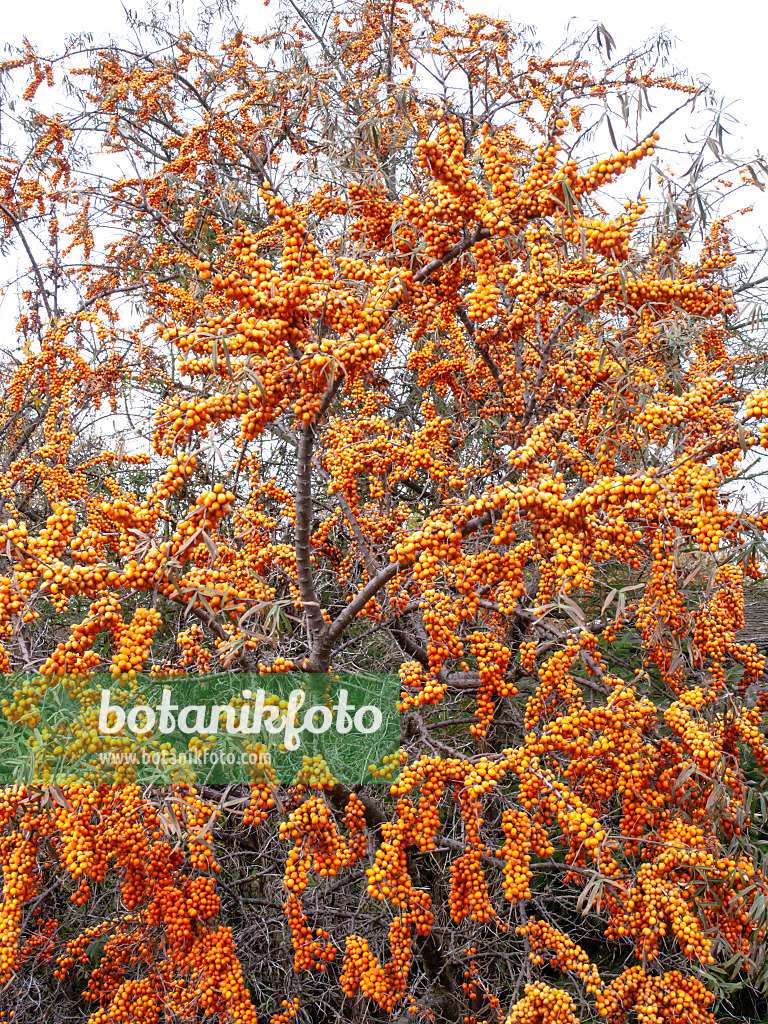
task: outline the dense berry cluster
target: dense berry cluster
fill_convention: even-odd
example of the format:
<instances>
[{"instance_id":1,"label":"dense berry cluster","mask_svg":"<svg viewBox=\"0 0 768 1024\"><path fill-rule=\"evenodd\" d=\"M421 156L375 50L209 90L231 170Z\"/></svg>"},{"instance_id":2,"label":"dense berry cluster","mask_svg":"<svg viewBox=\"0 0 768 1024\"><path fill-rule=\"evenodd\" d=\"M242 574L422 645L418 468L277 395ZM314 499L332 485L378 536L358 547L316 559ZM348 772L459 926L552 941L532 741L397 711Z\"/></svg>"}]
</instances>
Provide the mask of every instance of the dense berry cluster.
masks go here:
<instances>
[{"instance_id":1,"label":"dense berry cluster","mask_svg":"<svg viewBox=\"0 0 768 1024\"><path fill-rule=\"evenodd\" d=\"M739 506L733 481L768 438L768 389L737 303L752 286L737 268L735 217L713 216L702 154L687 178L659 158L663 141L647 115L654 90L698 95L681 77L659 77L646 51L617 59L602 25L594 41L546 60L505 22L424 0L362 1L331 11L320 34L283 18L280 32L256 39L237 29L219 48L185 30L137 55L122 47L91 51L77 116L29 110L31 158L0 157L0 236L37 255L20 293L19 352L1 371L8 400L0 430L0 672L15 674L0 711L24 736L25 784L0 791L0 1001L33 970L47 977L33 990L89 1008L91 1022L210 1019L255 1024L250 988L264 983L271 1024L357 1018L366 1012L478 1024L566 1024L598 1016L613 1024L711 1024L715 985L759 984L768 890L763 854L766 676L762 639L747 636L746 591L766 575L766 512ZM102 784L92 771L102 754L124 752L125 740L99 730L95 683L104 672L115 701L140 703L145 674L205 687L208 673L283 673L400 675L398 752L365 739L357 767L312 746L282 779L256 736L250 785L224 795L198 777L162 791L137 788L129 768ZM16 99L26 104L59 71L26 47L0 71L27 75ZM104 185L87 163L96 152L130 157L135 172ZM262 971L239 961L258 923L270 948ZM331 738L346 757L356 739L339 703ZM119 441L103 435L98 410L128 422ZM34 767L40 748L50 748L70 774ZM642 195L617 205L617 190L642 173ZM62 740L56 713L75 708L77 720Z\"/></svg>"}]
</instances>

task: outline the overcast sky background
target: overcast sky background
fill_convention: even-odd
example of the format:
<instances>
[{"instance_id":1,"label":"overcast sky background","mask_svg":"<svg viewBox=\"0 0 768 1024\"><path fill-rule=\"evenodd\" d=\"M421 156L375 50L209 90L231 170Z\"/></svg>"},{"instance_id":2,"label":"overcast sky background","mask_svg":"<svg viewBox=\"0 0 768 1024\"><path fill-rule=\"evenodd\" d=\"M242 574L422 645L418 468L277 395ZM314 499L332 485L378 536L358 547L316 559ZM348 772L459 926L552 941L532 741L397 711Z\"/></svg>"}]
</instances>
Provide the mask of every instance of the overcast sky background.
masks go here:
<instances>
[{"instance_id":1,"label":"overcast sky background","mask_svg":"<svg viewBox=\"0 0 768 1024\"><path fill-rule=\"evenodd\" d=\"M507 0L464 0L465 8L512 20L532 23L547 55L567 38L599 22L605 25L615 41L619 55L629 52L664 28L677 40L671 60L680 67L709 80L728 111L743 124L731 124L730 151L750 159L758 152L768 155L768 117L765 100L765 47L768 36L768 4L755 1L729 9L703 0L646 0L641 4L617 4L615 0L545 0L537 5L514 4ZM97 43L111 34L120 35L124 25L123 3L117 0L6 0L0 25L0 44L19 43L24 35L43 51L53 52L60 48L67 35L90 30ZM247 29L257 34L265 30L277 6L277 0L265 7L263 0L241 0L236 8ZM155 0L156 9L181 10L183 19L194 23L200 0ZM739 193L738 204L756 202L755 220L765 227L768 221L768 196L759 196L756 189L742 203L743 190ZM146 0L129 0L127 6L136 11L145 8ZM654 104L665 102L663 94L655 93ZM677 100L680 94L667 94L668 101Z\"/></svg>"},{"instance_id":2,"label":"overcast sky background","mask_svg":"<svg viewBox=\"0 0 768 1024\"><path fill-rule=\"evenodd\" d=\"M504 0L468 0L466 6L492 15L535 23L546 50L553 49L564 37L567 22L574 17L574 25L580 29L600 20L614 37L619 51L628 51L664 26L679 39L676 62L696 74L707 74L719 94L732 104L731 111L745 123L744 140L746 151L768 151L768 117L765 106L765 48L768 37L768 4L756 2L729 6L701 0L646 0L642 3L619 3L614 0L548 0L532 5L514 4ZM122 4L117 0L6 0L0 25L0 41L18 43L24 34L43 49L56 49L67 34L87 29L97 35L119 33L123 18ZM266 25L277 4L265 8L260 0L244 0L238 8L249 29L259 32ZM185 0L183 9L193 18L198 3ZM141 8L142 3L130 2L131 9Z\"/></svg>"},{"instance_id":3,"label":"overcast sky background","mask_svg":"<svg viewBox=\"0 0 768 1024\"><path fill-rule=\"evenodd\" d=\"M758 152L768 155L768 115L765 102L766 44L768 37L768 4L751 3L716 7L710 0L646 0L643 4L617 3L613 0L547 0L535 5L512 4L507 0L463 0L466 9L535 25L545 53L553 52L564 39L601 21L612 35L620 55L633 49L664 27L677 41L671 60L697 77L705 75L731 114L743 124L733 126L730 151L749 159ZM25 35L42 52L58 51L69 34L91 31L97 44L110 34L120 36L124 23L123 4L114 0L6 0L0 25L0 42L4 51L8 44L19 44ZM257 34L263 32L277 6L276 0L267 8L261 0L241 0L238 10L247 30ZM754 202L757 206L749 221L758 231L746 231L752 241L762 233L768 233L768 196L751 189L738 192L739 205ZM199 0L172 0L174 9L180 6L186 21L194 23ZM145 0L133 0L127 5L133 10L142 10ZM170 8L169 0L157 0L157 9Z\"/></svg>"}]
</instances>

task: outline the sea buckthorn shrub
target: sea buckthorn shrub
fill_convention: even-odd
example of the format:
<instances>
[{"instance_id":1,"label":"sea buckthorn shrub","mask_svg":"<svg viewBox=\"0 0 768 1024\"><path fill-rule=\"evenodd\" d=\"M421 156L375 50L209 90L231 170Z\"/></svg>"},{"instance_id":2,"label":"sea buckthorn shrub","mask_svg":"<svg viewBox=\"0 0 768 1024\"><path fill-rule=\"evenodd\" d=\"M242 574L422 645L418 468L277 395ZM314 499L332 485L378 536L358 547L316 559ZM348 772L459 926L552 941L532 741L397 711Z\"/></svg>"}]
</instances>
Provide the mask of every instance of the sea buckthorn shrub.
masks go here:
<instances>
[{"instance_id":1,"label":"sea buckthorn shrub","mask_svg":"<svg viewBox=\"0 0 768 1024\"><path fill-rule=\"evenodd\" d=\"M130 696L144 680L187 680L218 672L382 674L400 678L401 749L369 764L360 781L338 780L314 749L289 785L265 765L246 786L52 780L25 773L0 792L0 1021L432 1021L432 1024L690 1024L764 1020L767 1012L766 633L750 625L764 605L768 512L739 495L753 458L768 447L768 390L755 260L739 239L738 189L764 189L765 164L724 156L720 120L699 140L692 107L713 96L662 61L654 46L621 55L603 25L545 58L524 31L498 19L429 0L280 6L272 30L252 36L226 13L226 4L184 29L156 10L113 46L84 39L48 59L27 43L0 63L3 94L21 111L0 155L0 230L22 277L5 291L21 299L0 370L7 398L0 417L0 735L4 721L27 724L31 752L52 738L41 707L50 690L82 701L97 672ZM59 755L103 749L82 729Z\"/></svg>"}]
</instances>

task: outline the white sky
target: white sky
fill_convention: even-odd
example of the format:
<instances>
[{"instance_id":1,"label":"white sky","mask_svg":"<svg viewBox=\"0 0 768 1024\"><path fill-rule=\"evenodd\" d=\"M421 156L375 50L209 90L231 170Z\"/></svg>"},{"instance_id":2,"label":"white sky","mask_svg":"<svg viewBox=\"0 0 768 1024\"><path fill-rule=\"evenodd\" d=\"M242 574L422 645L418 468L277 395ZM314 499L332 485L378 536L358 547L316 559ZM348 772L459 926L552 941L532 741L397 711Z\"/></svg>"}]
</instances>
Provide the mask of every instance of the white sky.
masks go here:
<instances>
[{"instance_id":1,"label":"white sky","mask_svg":"<svg viewBox=\"0 0 768 1024\"><path fill-rule=\"evenodd\" d=\"M613 36L620 51L629 50L665 25L679 40L676 62L697 74L708 74L719 94L732 103L732 112L748 125L744 133L745 150L768 152L768 116L765 109L765 46L768 35L768 4L752 0L748 3L725 5L705 0L644 0L641 4L610 0L545 0L537 5L512 4L509 0L468 0L466 6L492 15L533 22L548 50L563 40L567 21L574 16L578 27L586 27L591 21L601 21ZM66 34L88 29L96 35L120 31L124 11L119 0L6 0L0 25L0 43L18 42L24 34L43 48L56 48ZM260 0L241 0L239 11L251 31L261 31L277 3L265 8ZM198 5L187 0L183 6L192 17ZM143 0L127 4L133 9L143 6ZM160 0L159 9L168 1Z\"/></svg>"},{"instance_id":2,"label":"white sky","mask_svg":"<svg viewBox=\"0 0 768 1024\"><path fill-rule=\"evenodd\" d=\"M718 94L731 103L730 112L746 124L743 143L750 155L757 149L768 152L768 119L764 99L765 43L768 36L768 5L755 1L725 6L707 0L645 0L641 3L618 3L614 0L545 0L539 5L518 6L506 0L469 0L466 6L501 17L529 21L537 27L546 51L555 48L565 37L565 27L572 17L575 29L586 29L592 21L602 22L615 40L619 52L628 51L664 27L678 40L673 56L675 63L695 74L708 76Z\"/></svg>"},{"instance_id":3,"label":"white sky","mask_svg":"<svg viewBox=\"0 0 768 1024\"><path fill-rule=\"evenodd\" d=\"M609 30L618 48L614 58L632 50L664 28L677 40L672 57L673 64L709 79L727 111L743 124L731 124L732 138L726 140L727 152L751 159L758 151L768 156L768 117L765 104L765 42L768 37L768 3L753 1L726 9L707 0L643 0L643 4L617 3L613 0L544 0L538 5L524 5L505 0L463 0L466 9L498 17L532 22L547 55L567 38L600 22ZM124 26L124 2L131 10L143 9L148 0L6 0L0 26L0 44L19 43L24 34L43 51L57 51L67 35L83 31L92 32L96 43L110 33L119 35ZM263 0L235 0L237 13L251 32L263 32L276 9L278 0L265 7ZM738 204L755 203L755 212L750 220L768 228L768 195L752 190L747 198L743 189L738 195ZM153 0L158 10L180 10L185 20L193 22L201 4L198 0ZM653 105L664 104L663 94L654 94ZM742 232L746 226L743 222L737 226Z\"/></svg>"},{"instance_id":4,"label":"white sky","mask_svg":"<svg viewBox=\"0 0 768 1024\"><path fill-rule=\"evenodd\" d=\"M768 4L756 1L725 6L704 0L643 0L643 4L617 3L613 0L545 0L537 5L512 4L509 0L464 0L465 8L498 17L534 23L546 54L554 50L567 36L601 21L615 39L618 55L633 49L664 27L678 40L672 56L673 64L709 79L719 97L726 101L728 111L744 124L733 126L732 151L739 150L742 157L749 158L759 151L768 155L768 116L765 103L765 46L768 35ZM97 43L108 34L120 35L124 22L123 3L115 0L6 0L0 25L2 51L8 43L19 43L25 34L41 51L58 51L67 35L83 31L92 32ZM277 6L277 0L266 8L261 0L239 0L238 13L251 33L263 32ZM768 230L768 197L750 189L744 202L756 202L753 222ZM173 7L181 6L190 22L194 20L198 0L172 0ZM127 5L132 9L143 8L145 0L133 0ZM171 7L169 0L157 0L157 8Z\"/></svg>"}]
</instances>

